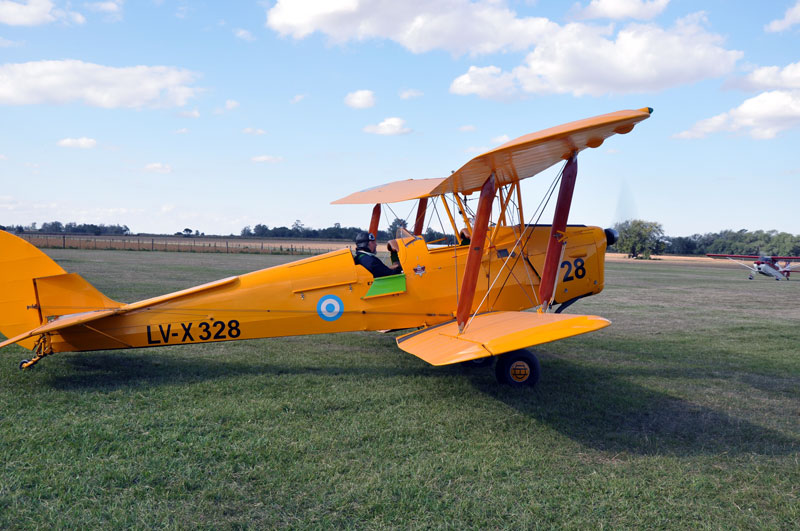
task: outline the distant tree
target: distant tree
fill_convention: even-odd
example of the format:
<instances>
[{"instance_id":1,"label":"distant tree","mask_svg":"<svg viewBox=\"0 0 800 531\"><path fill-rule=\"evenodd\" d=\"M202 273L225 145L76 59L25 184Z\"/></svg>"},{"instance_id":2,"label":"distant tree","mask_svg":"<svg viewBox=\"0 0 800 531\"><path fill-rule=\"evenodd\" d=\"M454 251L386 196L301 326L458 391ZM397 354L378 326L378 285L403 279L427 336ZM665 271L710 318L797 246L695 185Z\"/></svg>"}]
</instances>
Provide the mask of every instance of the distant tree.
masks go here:
<instances>
[{"instance_id":1,"label":"distant tree","mask_svg":"<svg viewBox=\"0 0 800 531\"><path fill-rule=\"evenodd\" d=\"M269 226L262 224L258 224L253 227L253 235L257 237L269 237Z\"/></svg>"},{"instance_id":2,"label":"distant tree","mask_svg":"<svg viewBox=\"0 0 800 531\"><path fill-rule=\"evenodd\" d=\"M306 231L306 229L302 222L298 218L292 225L291 229L293 234L292 235L296 237L303 237Z\"/></svg>"},{"instance_id":3,"label":"distant tree","mask_svg":"<svg viewBox=\"0 0 800 531\"><path fill-rule=\"evenodd\" d=\"M249 237L253 236L253 233L249 225L244 227L241 231L240 235L243 237Z\"/></svg>"},{"instance_id":4,"label":"distant tree","mask_svg":"<svg viewBox=\"0 0 800 531\"><path fill-rule=\"evenodd\" d=\"M619 232L619 241L614 245L619 251L628 254L628 257L650 259L652 254L662 254L666 248L663 229L659 223L640 220L628 220L624 222L615 224L614 228Z\"/></svg>"},{"instance_id":5,"label":"distant tree","mask_svg":"<svg viewBox=\"0 0 800 531\"><path fill-rule=\"evenodd\" d=\"M390 224L388 229L388 233L391 239L395 238L398 228L407 228L407 222L400 218L395 218Z\"/></svg>"},{"instance_id":6,"label":"distant tree","mask_svg":"<svg viewBox=\"0 0 800 531\"><path fill-rule=\"evenodd\" d=\"M57 220L52 222L46 222L42 224L40 231L47 233L59 233L63 232L64 228L63 224Z\"/></svg>"},{"instance_id":7,"label":"distant tree","mask_svg":"<svg viewBox=\"0 0 800 531\"><path fill-rule=\"evenodd\" d=\"M437 241L438 244L446 245L452 245L455 243L455 239L454 235L450 234L446 234L436 231L429 227L426 231L424 235L424 239L429 242Z\"/></svg>"},{"instance_id":8,"label":"distant tree","mask_svg":"<svg viewBox=\"0 0 800 531\"><path fill-rule=\"evenodd\" d=\"M193 232L192 229L188 228L184 228L183 231L184 238L185 237L191 237Z\"/></svg>"}]
</instances>

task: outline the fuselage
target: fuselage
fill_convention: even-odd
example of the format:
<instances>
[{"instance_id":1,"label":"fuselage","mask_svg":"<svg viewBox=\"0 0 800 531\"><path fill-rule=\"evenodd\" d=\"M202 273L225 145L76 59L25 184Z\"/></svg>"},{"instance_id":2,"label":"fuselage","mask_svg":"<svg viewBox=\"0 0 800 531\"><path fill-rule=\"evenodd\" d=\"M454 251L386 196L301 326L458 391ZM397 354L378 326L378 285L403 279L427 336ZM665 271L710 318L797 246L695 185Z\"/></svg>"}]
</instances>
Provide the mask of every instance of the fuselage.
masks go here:
<instances>
[{"instance_id":1,"label":"fuselage","mask_svg":"<svg viewBox=\"0 0 800 531\"><path fill-rule=\"evenodd\" d=\"M427 326L453 320L469 246L429 246L422 238L409 236L398 239L402 277L375 280L365 268L356 265L348 248L239 276L233 282L142 309L93 321L90 327L74 327L51 334L53 352L160 346L192 343L365 330L403 329ZM518 311L539 306L538 294L550 226L490 228L471 312L502 310ZM600 227L568 226L555 287L555 304L601 292L604 285L605 232Z\"/></svg>"},{"instance_id":2,"label":"fuselage","mask_svg":"<svg viewBox=\"0 0 800 531\"><path fill-rule=\"evenodd\" d=\"M789 276L788 272L783 270L778 263L769 257L764 257L755 262L755 267L758 273L778 280L788 280Z\"/></svg>"}]
</instances>

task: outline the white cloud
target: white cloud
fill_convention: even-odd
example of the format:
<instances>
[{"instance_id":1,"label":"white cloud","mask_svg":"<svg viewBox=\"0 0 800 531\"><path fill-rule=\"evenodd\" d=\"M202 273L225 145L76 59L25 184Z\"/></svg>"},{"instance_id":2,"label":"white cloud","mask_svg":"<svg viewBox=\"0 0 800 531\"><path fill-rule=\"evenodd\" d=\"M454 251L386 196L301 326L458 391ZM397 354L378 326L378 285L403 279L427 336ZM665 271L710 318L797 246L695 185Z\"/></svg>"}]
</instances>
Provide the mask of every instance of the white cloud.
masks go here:
<instances>
[{"instance_id":1,"label":"white cloud","mask_svg":"<svg viewBox=\"0 0 800 531\"><path fill-rule=\"evenodd\" d=\"M105 108L132 108L184 106L199 90L188 85L198 76L187 70L163 66L110 67L76 60L52 60L0 65L0 104L16 105L82 102L88 105Z\"/></svg>"},{"instance_id":2,"label":"white cloud","mask_svg":"<svg viewBox=\"0 0 800 531\"><path fill-rule=\"evenodd\" d=\"M672 28L664 29L652 24L629 24L614 35L612 27L598 27L580 23L568 24L540 42L526 58L524 64L507 73L494 66L481 68L472 66L467 73L453 80L450 91L457 94L475 94L485 98L502 99L512 97L519 91L536 94L608 95L659 91L671 87L693 83L705 79L722 76L731 72L744 53L723 48L721 36L707 32L703 27L705 16L700 12L677 21Z\"/></svg>"},{"instance_id":3,"label":"white cloud","mask_svg":"<svg viewBox=\"0 0 800 531\"><path fill-rule=\"evenodd\" d=\"M20 46L21 43L16 41L9 40L2 37L0 37L0 48L7 48Z\"/></svg>"},{"instance_id":4,"label":"white cloud","mask_svg":"<svg viewBox=\"0 0 800 531\"><path fill-rule=\"evenodd\" d=\"M411 99L421 97L423 96L423 92L415 89L408 89L400 92L399 97L404 100Z\"/></svg>"},{"instance_id":5,"label":"white cloud","mask_svg":"<svg viewBox=\"0 0 800 531\"><path fill-rule=\"evenodd\" d=\"M404 119L397 117L392 117L384 119L380 124L374 125L367 125L363 130L368 133L382 135L398 135L411 133L412 129L406 127L406 123Z\"/></svg>"},{"instance_id":6,"label":"white cloud","mask_svg":"<svg viewBox=\"0 0 800 531\"><path fill-rule=\"evenodd\" d=\"M228 99L225 103L225 109L227 110L231 110L235 109L239 107L239 102L235 100Z\"/></svg>"},{"instance_id":7,"label":"white cloud","mask_svg":"<svg viewBox=\"0 0 800 531\"><path fill-rule=\"evenodd\" d=\"M267 133L263 130L264 129L247 127L242 130L242 133L247 134L259 136Z\"/></svg>"},{"instance_id":8,"label":"white cloud","mask_svg":"<svg viewBox=\"0 0 800 531\"><path fill-rule=\"evenodd\" d=\"M48 0L29 0L25 2L21 2L12 0L0 0L0 23L9 25L30 26L45 24L55 21L56 17L54 13L54 3Z\"/></svg>"},{"instance_id":9,"label":"white cloud","mask_svg":"<svg viewBox=\"0 0 800 531\"><path fill-rule=\"evenodd\" d=\"M194 109L190 111L182 111L178 114L182 117L194 119L196 119L200 117L200 113L198 109Z\"/></svg>"},{"instance_id":10,"label":"white cloud","mask_svg":"<svg viewBox=\"0 0 800 531\"><path fill-rule=\"evenodd\" d=\"M257 39L247 30L238 28L233 30L236 37L240 39L245 41L252 42Z\"/></svg>"},{"instance_id":11,"label":"white cloud","mask_svg":"<svg viewBox=\"0 0 800 531\"><path fill-rule=\"evenodd\" d=\"M507 135L501 135L491 139L491 143L497 145L501 145L507 143L510 139L511 138Z\"/></svg>"},{"instance_id":12,"label":"white cloud","mask_svg":"<svg viewBox=\"0 0 800 531\"><path fill-rule=\"evenodd\" d=\"M648 20L653 18L660 14L667 6L670 0L591 0L589 5L576 11L576 18L585 19L603 18L616 19L632 18L637 19Z\"/></svg>"},{"instance_id":13,"label":"white cloud","mask_svg":"<svg viewBox=\"0 0 800 531\"><path fill-rule=\"evenodd\" d=\"M781 131L800 126L800 90L788 91L776 90L762 93L752 98L746 100L738 107L710 118L699 121L691 128L676 135L677 138L689 139L702 138L717 132L744 132L756 139L772 139Z\"/></svg>"},{"instance_id":14,"label":"white cloud","mask_svg":"<svg viewBox=\"0 0 800 531\"><path fill-rule=\"evenodd\" d=\"M298 94L293 97L290 101L291 104L296 104L300 102L306 98L306 94Z\"/></svg>"},{"instance_id":15,"label":"white cloud","mask_svg":"<svg viewBox=\"0 0 800 531\"><path fill-rule=\"evenodd\" d=\"M36 26L50 23L58 20L80 24L85 23L85 17L79 13L68 9L57 9L51 0L0 0L0 23L15 26Z\"/></svg>"},{"instance_id":16,"label":"white cloud","mask_svg":"<svg viewBox=\"0 0 800 531\"><path fill-rule=\"evenodd\" d=\"M499 67L493 66L484 67L470 66L468 72L456 78L450 86L450 93L461 95L469 95L473 94L483 98L492 99L505 99L514 96L518 91L514 74L510 73L503 73Z\"/></svg>"},{"instance_id":17,"label":"white cloud","mask_svg":"<svg viewBox=\"0 0 800 531\"><path fill-rule=\"evenodd\" d=\"M299 40L318 31L326 35L336 42L359 41L375 38L393 40L414 53L422 53L441 48L457 55L468 53L473 55L526 49L532 45L541 34L551 29L555 24L544 18L534 17L519 18L515 13L496 0L409 0L402 2L389 2L382 0L280 0L267 11L267 26L284 36L289 35Z\"/></svg>"},{"instance_id":18,"label":"white cloud","mask_svg":"<svg viewBox=\"0 0 800 531\"><path fill-rule=\"evenodd\" d=\"M188 134L190 130L187 128L180 128L173 133L178 134Z\"/></svg>"},{"instance_id":19,"label":"white cloud","mask_svg":"<svg viewBox=\"0 0 800 531\"><path fill-rule=\"evenodd\" d=\"M375 104L375 97L373 92L369 90L359 90L347 94L344 100L345 104L353 108L358 108L360 109L373 107Z\"/></svg>"},{"instance_id":20,"label":"white cloud","mask_svg":"<svg viewBox=\"0 0 800 531\"><path fill-rule=\"evenodd\" d=\"M0 154L0 160L4 161L9 159L8 158L6 155L2 154Z\"/></svg>"},{"instance_id":21,"label":"white cloud","mask_svg":"<svg viewBox=\"0 0 800 531\"><path fill-rule=\"evenodd\" d=\"M476 131L476 127L473 125L463 125L458 128L459 131L464 132L472 132Z\"/></svg>"},{"instance_id":22,"label":"white cloud","mask_svg":"<svg viewBox=\"0 0 800 531\"><path fill-rule=\"evenodd\" d=\"M251 161L258 163L277 163L282 161L283 159L282 157L269 155L261 155L252 157Z\"/></svg>"},{"instance_id":23,"label":"white cloud","mask_svg":"<svg viewBox=\"0 0 800 531\"><path fill-rule=\"evenodd\" d=\"M112 21L118 21L122 19L122 8L125 0L107 0L109 1L93 2L89 2L85 4L86 8L92 11L106 14L108 19Z\"/></svg>"},{"instance_id":24,"label":"white cloud","mask_svg":"<svg viewBox=\"0 0 800 531\"><path fill-rule=\"evenodd\" d=\"M76 148L87 149L94 148L97 143L95 139L84 137L78 138L65 138L58 141L56 145L63 147Z\"/></svg>"},{"instance_id":25,"label":"white cloud","mask_svg":"<svg viewBox=\"0 0 800 531\"><path fill-rule=\"evenodd\" d=\"M772 21L764 27L765 31L770 32L781 32L788 29L796 24L800 23L800 0L798 0L795 5L787 9L784 15L783 19L774 20Z\"/></svg>"},{"instance_id":26,"label":"white cloud","mask_svg":"<svg viewBox=\"0 0 800 531\"><path fill-rule=\"evenodd\" d=\"M125 0L108 0L110 1L96 2L89 2L85 4L88 9L92 11L99 12L114 14L115 13L120 13L122 10L122 6Z\"/></svg>"},{"instance_id":27,"label":"white cloud","mask_svg":"<svg viewBox=\"0 0 800 531\"><path fill-rule=\"evenodd\" d=\"M167 174L172 172L172 168L170 165L158 162L154 163L150 163L145 165L144 169L149 172L163 174Z\"/></svg>"},{"instance_id":28,"label":"white cloud","mask_svg":"<svg viewBox=\"0 0 800 531\"><path fill-rule=\"evenodd\" d=\"M783 68L776 66L770 66L757 68L747 76L744 82L739 84L745 88L757 90L786 89L800 89L800 62L796 62L788 65Z\"/></svg>"}]
</instances>

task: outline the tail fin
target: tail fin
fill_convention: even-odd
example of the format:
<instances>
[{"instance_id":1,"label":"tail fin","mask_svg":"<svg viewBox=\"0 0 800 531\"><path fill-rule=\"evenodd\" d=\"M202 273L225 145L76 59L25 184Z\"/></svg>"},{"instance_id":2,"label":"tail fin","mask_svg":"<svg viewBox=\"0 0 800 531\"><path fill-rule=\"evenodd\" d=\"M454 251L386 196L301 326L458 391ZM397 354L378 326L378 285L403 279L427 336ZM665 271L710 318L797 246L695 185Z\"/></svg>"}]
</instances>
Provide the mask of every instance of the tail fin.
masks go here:
<instances>
[{"instance_id":1,"label":"tail fin","mask_svg":"<svg viewBox=\"0 0 800 531\"><path fill-rule=\"evenodd\" d=\"M61 267L37 248L24 240L4 231L0 231L0 332L9 338L16 336L40 325L44 320L38 307L36 289L32 279L66 273ZM36 340L32 338L20 343L27 348L32 348Z\"/></svg>"},{"instance_id":2,"label":"tail fin","mask_svg":"<svg viewBox=\"0 0 800 531\"><path fill-rule=\"evenodd\" d=\"M57 316L96 310L120 307L121 304L106 297L77 274L68 274L56 263L33 245L7 232L0 231L0 332L8 338L12 338L29 331ZM32 337L17 342L30 350L35 346L36 338Z\"/></svg>"}]
</instances>

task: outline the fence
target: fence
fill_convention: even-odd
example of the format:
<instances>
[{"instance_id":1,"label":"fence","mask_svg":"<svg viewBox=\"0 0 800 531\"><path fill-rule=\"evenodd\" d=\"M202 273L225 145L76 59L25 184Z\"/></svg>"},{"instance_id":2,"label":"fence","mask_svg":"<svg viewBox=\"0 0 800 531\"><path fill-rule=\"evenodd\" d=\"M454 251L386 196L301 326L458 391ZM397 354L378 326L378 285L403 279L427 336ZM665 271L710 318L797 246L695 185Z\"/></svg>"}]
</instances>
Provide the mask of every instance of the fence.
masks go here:
<instances>
[{"instance_id":1,"label":"fence","mask_svg":"<svg viewBox=\"0 0 800 531\"><path fill-rule=\"evenodd\" d=\"M347 247L352 250L353 245L346 241L311 240L307 242L300 240L281 240L236 238L180 237L156 236L100 236L49 234L18 234L36 247L44 248L152 251L217 253L283 254L296 255L316 255Z\"/></svg>"}]
</instances>

